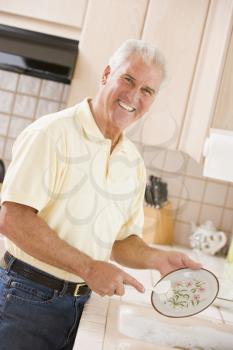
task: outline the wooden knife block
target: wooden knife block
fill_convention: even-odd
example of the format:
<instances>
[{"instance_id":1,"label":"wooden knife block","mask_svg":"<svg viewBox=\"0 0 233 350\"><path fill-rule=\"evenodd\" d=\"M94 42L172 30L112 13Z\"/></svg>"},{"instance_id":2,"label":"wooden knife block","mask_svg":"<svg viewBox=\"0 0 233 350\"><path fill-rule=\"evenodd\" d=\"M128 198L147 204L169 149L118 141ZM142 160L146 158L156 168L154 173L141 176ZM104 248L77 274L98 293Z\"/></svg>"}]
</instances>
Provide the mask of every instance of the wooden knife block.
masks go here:
<instances>
[{"instance_id":1,"label":"wooden knife block","mask_svg":"<svg viewBox=\"0 0 233 350\"><path fill-rule=\"evenodd\" d=\"M147 207L146 205L144 208L144 220L143 239L146 243L153 244L153 243L158 244L170 245L173 241L173 213L172 206L169 201L164 207L160 208Z\"/></svg>"}]
</instances>

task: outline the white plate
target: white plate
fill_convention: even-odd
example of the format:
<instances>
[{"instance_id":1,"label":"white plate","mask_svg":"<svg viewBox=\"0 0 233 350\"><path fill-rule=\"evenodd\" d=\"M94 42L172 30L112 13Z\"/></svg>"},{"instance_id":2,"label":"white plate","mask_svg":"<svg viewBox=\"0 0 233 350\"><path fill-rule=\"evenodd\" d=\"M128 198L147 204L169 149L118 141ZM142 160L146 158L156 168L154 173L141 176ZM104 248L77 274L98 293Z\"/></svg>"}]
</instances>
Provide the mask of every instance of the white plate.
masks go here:
<instances>
[{"instance_id":1,"label":"white plate","mask_svg":"<svg viewBox=\"0 0 233 350\"><path fill-rule=\"evenodd\" d=\"M197 314L207 308L216 299L219 289L219 283L217 277L211 272L205 269L193 270L187 268L183 268L172 272L163 277L155 284L154 289L151 295L151 302L156 311L168 317L185 317Z\"/></svg>"}]
</instances>

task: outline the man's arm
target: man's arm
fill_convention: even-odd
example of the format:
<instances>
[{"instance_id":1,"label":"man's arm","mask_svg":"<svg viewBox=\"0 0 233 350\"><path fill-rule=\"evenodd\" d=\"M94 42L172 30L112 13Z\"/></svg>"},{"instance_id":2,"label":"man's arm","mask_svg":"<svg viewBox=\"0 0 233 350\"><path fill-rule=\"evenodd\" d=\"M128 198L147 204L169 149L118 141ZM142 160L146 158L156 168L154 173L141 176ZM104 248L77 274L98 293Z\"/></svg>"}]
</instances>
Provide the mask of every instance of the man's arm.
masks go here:
<instances>
[{"instance_id":1,"label":"man's arm","mask_svg":"<svg viewBox=\"0 0 233 350\"><path fill-rule=\"evenodd\" d=\"M144 288L137 280L112 264L101 261L94 260L90 257L58 237L57 233L48 226L46 222L39 217L35 209L21 204L10 202L4 202L0 211L0 231L9 239L24 251L30 255L44 262L79 276L87 283L92 290L101 295L111 295L115 294L124 295L124 284L130 284L139 291L143 292Z\"/></svg>"},{"instance_id":2,"label":"man's arm","mask_svg":"<svg viewBox=\"0 0 233 350\"><path fill-rule=\"evenodd\" d=\"M198 269L202 266L200 264L190 259L187 255L180 252L172 251L167 251L154 248L149 246L139 237L135 235L132 235L127 238L123 240L119 240L114 243L112 251L112 259L118 263L125 266L138 269L156 269L160 271L161 275L168 273L176 269L184 267L188 267L192 269Z\"/></svg>"}]
</instances>

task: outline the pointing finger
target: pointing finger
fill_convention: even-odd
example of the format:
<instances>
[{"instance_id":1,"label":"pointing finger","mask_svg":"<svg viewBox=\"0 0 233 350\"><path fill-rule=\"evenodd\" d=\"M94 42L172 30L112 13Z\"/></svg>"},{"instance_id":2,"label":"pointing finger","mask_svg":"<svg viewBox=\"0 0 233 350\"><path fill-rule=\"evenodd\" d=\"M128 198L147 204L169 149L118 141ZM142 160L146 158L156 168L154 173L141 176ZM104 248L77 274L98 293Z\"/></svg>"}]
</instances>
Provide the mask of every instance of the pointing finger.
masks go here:
<instances>
[{"instance_id":1,"label":"pointing finger","mask_svg":"<svg viewBox=\"0 0 233 350\"><path fill-rule=\"evenodd\" d=\"M143 285L137 280L133 277L127 273L124 273L124 284L126 284L130 285L140 292L143 293L145 292L145 289Z\"/></svg>"}]
</instances>

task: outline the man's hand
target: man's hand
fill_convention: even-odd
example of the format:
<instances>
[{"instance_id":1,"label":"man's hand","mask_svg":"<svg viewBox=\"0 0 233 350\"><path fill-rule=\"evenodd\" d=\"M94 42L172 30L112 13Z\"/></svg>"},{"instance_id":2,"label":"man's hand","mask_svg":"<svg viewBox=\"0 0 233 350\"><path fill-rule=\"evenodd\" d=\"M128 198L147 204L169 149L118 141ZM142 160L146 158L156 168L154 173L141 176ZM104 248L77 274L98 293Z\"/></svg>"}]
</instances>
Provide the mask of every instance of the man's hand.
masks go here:
<instances>
[{"instance_id":1,"label":"man's hand","mask_svg":"<svg viewBox=\"0 0 233 350\"><path fill-rule=\"evenodd\" d=\"M142 284L130 275L117 267L113 264L101 261L93 260L90 265L87 276L85 277L85 281L92 290L101 296L105 296L106 295L111 296L115 294L121 296L125 293L124 285L130 285L140 292L144 293L144 288Z\"/></svg>"},{"instance_id":2,"label":"man's hand","mask_svg":"<svg viewBox=\"0 0 233 350\"><path fill-rule=\"evenodd\" d=\"M163 275L180 268L200 269L202 266L201 264L196 262L191 259L185 254L180 252L174 251L165 251L159 250L155 252L155 268Z\"/></svg>"},{"instance_id":3,"label":"man's hand","mask_svg":"<svg viewBox=\"0 0 233 350\"><path fill-rule=\"evenodd\" d=\"M149 246L141 239L138 236L132 235L127 238L123 240L115 242L113 247L112 254L112 259L113 259L120 264L133 268L140 269L158 269L162 276L176 269L183 268L200 269L202 266L198 263L190 259L187 255L180 252L174 251L167 251L155 248Z\"/></svg>"}]
</instances>

